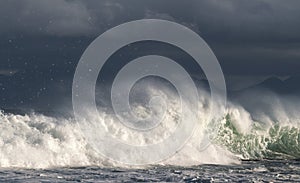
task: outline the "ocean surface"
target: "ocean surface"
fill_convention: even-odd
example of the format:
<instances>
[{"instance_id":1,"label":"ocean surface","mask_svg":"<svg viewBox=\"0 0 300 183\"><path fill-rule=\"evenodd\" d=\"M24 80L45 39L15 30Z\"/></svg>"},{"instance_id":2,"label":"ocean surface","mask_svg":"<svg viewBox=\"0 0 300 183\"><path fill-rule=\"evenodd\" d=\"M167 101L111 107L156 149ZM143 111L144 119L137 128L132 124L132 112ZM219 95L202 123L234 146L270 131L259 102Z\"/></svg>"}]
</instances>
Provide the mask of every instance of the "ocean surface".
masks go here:
<instances>
[{"instance_id":1,"label":"ocean surface","mask_svg":"<svg viewBox=\"0 0 300 183\"><path fill-rule=\"evenodd\" d=\"M0 168L0 182L300 182L300 161L282 160L264 160L262 161L244 161L238 165L203 165L186 167L170 166L155 166L143 169L108 168L94 167L70 167L46 169L32 169L4 168Z\"/></svg>"}]
</instances>

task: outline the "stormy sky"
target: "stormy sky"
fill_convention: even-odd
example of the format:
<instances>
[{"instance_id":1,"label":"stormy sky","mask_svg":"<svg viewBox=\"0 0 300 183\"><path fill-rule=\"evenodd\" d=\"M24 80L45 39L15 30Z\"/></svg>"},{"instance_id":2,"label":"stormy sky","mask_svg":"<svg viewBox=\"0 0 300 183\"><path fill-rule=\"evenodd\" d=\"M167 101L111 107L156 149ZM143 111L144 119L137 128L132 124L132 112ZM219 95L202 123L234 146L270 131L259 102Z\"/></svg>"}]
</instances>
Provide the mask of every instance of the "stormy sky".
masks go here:
<instances>
[{"instance_id":1,"label":"stormy sky","mask_svg":"<svg viewBox=\"0 0 300 183\"><path fill-rule=\"evenodd\" d=\"M117 25L133 20L152 18L170 20L184 25L196 32L205 40L215 53L222 67L229 90L238 90L255 85L271 77L276 77L281 79L294 78L299 78L300 58L300 0L192 0L188 1L176 0L81 0L1 0L0 5L0 108L25 108L48 109L58 108L61 103L70 102L72 78L77 64L86 47L98 36L105 31ZM175 48L166 48L169 46L156 43L147 43L135 46L140 51L134 56L165 51L162 55L177 58L185 58L184 54L177 53ZM131 50L124 49L119 55L127 53ZM297 83L298 79L293 79L293 84ZM125 59L134 58L129 55Z\"/></svg>"}]
</instances>

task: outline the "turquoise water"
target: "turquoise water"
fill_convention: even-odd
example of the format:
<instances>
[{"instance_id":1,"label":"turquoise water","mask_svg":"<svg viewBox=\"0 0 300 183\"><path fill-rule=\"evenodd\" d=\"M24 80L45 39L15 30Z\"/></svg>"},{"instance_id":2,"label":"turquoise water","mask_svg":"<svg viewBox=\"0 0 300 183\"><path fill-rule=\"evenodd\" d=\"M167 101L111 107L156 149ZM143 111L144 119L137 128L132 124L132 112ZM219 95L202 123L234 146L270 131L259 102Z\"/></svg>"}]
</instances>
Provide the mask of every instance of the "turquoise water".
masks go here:
<instances>
[{"instance_id":1,"label":"turquoise water","mask_svg":"<svg viewBox=\"0 0 300 183\"><path fill-rule=\"evenodd\" d=\"M214 140L214 142L224 146L228 150L235 154L239 155L244 159L300 159L300 129L296 127L284 125L276 124L267 127L258 122L253 122L251 131L245 134L239 132L234 124L233 124L229 115L227 115L225 123L221 124L219 128L217 137Z\"/></svg>"}]
</instances>

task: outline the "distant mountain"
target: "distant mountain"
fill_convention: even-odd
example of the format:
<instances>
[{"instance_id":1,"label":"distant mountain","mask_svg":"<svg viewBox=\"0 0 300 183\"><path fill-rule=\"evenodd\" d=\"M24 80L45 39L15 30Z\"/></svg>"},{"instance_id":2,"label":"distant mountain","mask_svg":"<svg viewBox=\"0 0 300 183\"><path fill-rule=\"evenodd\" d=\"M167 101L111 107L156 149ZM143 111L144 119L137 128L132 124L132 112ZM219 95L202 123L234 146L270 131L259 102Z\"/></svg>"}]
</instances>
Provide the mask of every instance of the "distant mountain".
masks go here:
<instances>
[{"instance_id":1,"label":"distant mountain","mask_svg":"<svg viewBox=\"0 0 300 183\"><path fill-rule=\"evenodd\" d=\"M282 80L276 77L271 77L258 84L236 92L234 93L237 93L254 90L258 90L265 89L270 90L276 93L281 94L295 94L300 95L300 75L294 75L296 76L292 76L285 80Z\"/></svg>"}]
</instances>

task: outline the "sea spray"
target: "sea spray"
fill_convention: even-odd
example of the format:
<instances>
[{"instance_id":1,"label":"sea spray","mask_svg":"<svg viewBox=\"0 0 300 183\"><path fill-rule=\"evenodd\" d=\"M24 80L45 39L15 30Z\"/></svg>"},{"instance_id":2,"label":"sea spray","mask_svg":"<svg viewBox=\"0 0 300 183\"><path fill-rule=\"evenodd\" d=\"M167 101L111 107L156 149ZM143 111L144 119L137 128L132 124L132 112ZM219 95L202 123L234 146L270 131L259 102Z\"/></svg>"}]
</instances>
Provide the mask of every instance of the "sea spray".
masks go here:
<instances>
[{"instance_id":1,"label":"sea spray","mask_svg":"<svg viewBox=\"0 0 300 183\"><path fill-rule=\"evenodd\" d=\"M191 137L184 146L171 157L156 164L162 164L186 166L202 164L206 163L213 164L225 164L238 163L237 158L246 159L256 159L275 158L282 159L290 158L295 159L300 157L300 151L299 147L300 137L300 132L299 127L294 123L288 123L285 121L274 121L272 124L261 121L253 120L253 114L251 114L239 105L229 103L227 109L220 108L220 111L225 111L214 115L213 121L206 121L210 105L207 93L201 91L199 103L199 111L195 111L188 104L182 105L190 110L198 113L198 125ZM121 166L127 166L105 158L92 147L91 142L87 141L78 124L81 121L77 121L72 117L68 118L64 117L46 116L42 114L31 113L24 115L12 114L0 112L0 167L9 167L44 168L70 166L98 166L102 167ZM162 97L166 97L169 104L161 125L154 134L140 133L133 130L124 129L117 120L116 116L107 109L99 108L97 114L92 115L99 117L99 128L104 128L117 138L133 145L144 145L158 142L169 136L176 127L179 118L180 118L178 98L175 93L168 90L158 85L151 85L151 87L143 87L148 92L141 92L150 95L159 95ZM150 111L142 102L133 102L132 108L136 115L144 117L150 115L156 115L155 111ZM123 153L129 158L133 158L133 155ZM90 135L99 135L95 133Z\"/></svg>"},{"instance_id":2,"label":"sea spray","mask_svg":"<svg viewBox=\"0 0 300 183\"><path fill-rule=\"evenodd\" d=\"M78 124L83 121L77 121L72 117L68 118L51 116L52 117L41 114L32 113L24 115L10 114L1 112L0 119L0 167L7 167L47 168L49 167L68 166L128 166L110 160L102 156L86 138ZM146 92L137 92L137 95L144 94L154 96L159 95L166 98L168 106L160 125L150 132L141 132L126 128L118 121L117 117L106 108L99 107L97 114L91 114L99 120L97 125L86 123L88 125L93 125L95 133L91 133L91 136L98 136L97 132L101 127L120 140L132 145L145 145L160 142L172 134L177 127L181 115L192 116L189 114L180 114L180 108L179 97L173 91L154 83L151 87L143 87ZM192 113L198 113L197 121L198 125L191 137L182 148L175 152L173 156L160 162L156 164L183 165L195 165L205 163L228 164L236 161L230 152L215 145L210 143L210 139L205 134L207 127L210 123L206 120L209 113L209 101L206 94L203 91L199 101L200 111L195 111L194 108L183 102L182 106ZM139 102L133 101L132 108L136 115L143 117L156 114L156 110L152 111L143 103L144 101ZM134 158L134 155L124 153L124 158ZM221 116L215 115L214 119L217 123ZM148 98L146 97L133 97L133 99L140 98Z\"/></svg>"}]
</instances>

